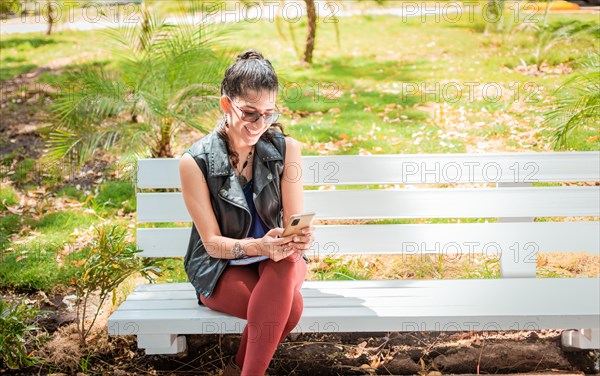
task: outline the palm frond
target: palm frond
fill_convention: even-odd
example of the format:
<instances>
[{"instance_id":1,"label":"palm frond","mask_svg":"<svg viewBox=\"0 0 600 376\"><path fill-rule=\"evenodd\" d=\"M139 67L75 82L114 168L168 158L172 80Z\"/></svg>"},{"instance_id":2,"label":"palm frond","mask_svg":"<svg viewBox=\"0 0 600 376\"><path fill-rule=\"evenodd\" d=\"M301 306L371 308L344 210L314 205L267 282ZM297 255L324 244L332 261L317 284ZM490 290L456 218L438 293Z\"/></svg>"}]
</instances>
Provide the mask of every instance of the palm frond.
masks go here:
<instances>
[{"instance_id":1,"label":"palm frond","mask_svg":"<svg viewBox=\"0 0 600 376\"><path fill-rule=\"evenodd\" d=\"M553 133L552 138L555 149L568 146L569 137L576 128L588 124L597 126L600 121L600 71L598 70L600 58L599 54L589 55L589 59L581 65L586 69L577 73L572 77L564 81L559 88L556 89L555 95L563 95L554 101L553 108L545 113L543 124L553 129Z\"/></svg>"},{"instance_id":2,"label":"palm frond","mask_svg":"<svg viewBox=\"0 0 600 376\"><path fill-rule=\"evenodd\" d=\"M572 42L578 40L585 40L589 35L596 39L600 36L600 24L583 24L579 22L570 22L565 24L559 24L558 26L544 25L540 30L538 34L538 42L534 54L534 59L539 70L543 62L545 62L557 45L565 43ZM593 45L597 49L597 40Z\"/></svg>"},{"instance_id":3,"label":"palm frond","mask_svg":"<svg viewBox=\"0 0 600 376\"><path fill-rule=\"evenodd\" d=\"M122 47L113 52L123 60L134 64L149 58L155 53L154 48L160 41L164 39L170 30L174 28L174 25L168 23L165 19L152 14L144 7L141 8L141 21L123 27L115 28L109 28L102 31L107 37L117 42Z\"/></svg>"},{"instance_id":4,"label":"palm frond","mask_svg":"<svg viewBox=\"0 0 600 376\"><path fill-rule=\"evenodd\" d=\"M587 105L587 103L579 103L570 108L559 108L549 112L547 124L551 125L555 124L555 130L552 136L552 140L554 144L555 149L568 146L568 139L572 132L578 127L585 124L597 124L600 119L600 105L598 104Z\"/></svg>"},{"instance_id":5,"label":"palm frond","mask_svg":"<svg viewBox=\"0 0 600 376\"><path fill-rule=\"evenodd\" d=\"M118 116L127 106L123 98L127 97L129 89L121 82L108 75L102 68L84 67L82 71L66 80L66 85L69 89L63 92L51 107L58 127L69 129L85 127L98 122L108 117Z\"/></svg>"},{"instance_id":6,"label":"palm frond","mask_svg":"<svg viewBox=\"0 0 600 376\"><path fill-rule=\"evenodd\" d=\"M74 161L79 168L96 153L100 149L108 150L119 145L138 150L145 147L147 141L145 135L148 126L133 124L126 126L120 123L106 126L101 129L94 132L66 131L58 129L50 133L47 144L48 150L47 157L51 160L67 160Z\"/></svg>"},{"instance_id":7,"label":"palm frond","mask_svg":"<svg viewBox=\"0 0 600 376\"><path fill-rule=\"evenodd\" d=\"M152 124L157 124L161 122L161 118L168 116L168 112L167 108L168 104L168 98L158 95L153 91L142 90L137 93L139 94L138 99L134 105L136 114L141 114L145 122Z\"/></svg>"},{"instance_id":8,"label":"palm frond","mask_svg":"<svg viewBox=\"0 0 600 376\"><path fill-rule=\"evenodd\" d=\"M209 100L216 104L220 96L218 95L219 89L217 86L200 83L191 85L179 91L171 100L169 106L169 110L174 113L179 112L184 107L189 107L189 102L194 101L199 102Z\"/></svg>"},{"instance_id":9,"label":"palm frond","mask_svg":"<svg viewBox=\"0 0 600 376\"><path fill-rule=\"evenodd\" d=\"M197 130L204 133L208 133L214 126L217 120L221 115L217 108L203 113L201 116L196 113L192 113L176 114L174 118L177 126L183 125L190 126Z\"/></svg>"}]
</instances>

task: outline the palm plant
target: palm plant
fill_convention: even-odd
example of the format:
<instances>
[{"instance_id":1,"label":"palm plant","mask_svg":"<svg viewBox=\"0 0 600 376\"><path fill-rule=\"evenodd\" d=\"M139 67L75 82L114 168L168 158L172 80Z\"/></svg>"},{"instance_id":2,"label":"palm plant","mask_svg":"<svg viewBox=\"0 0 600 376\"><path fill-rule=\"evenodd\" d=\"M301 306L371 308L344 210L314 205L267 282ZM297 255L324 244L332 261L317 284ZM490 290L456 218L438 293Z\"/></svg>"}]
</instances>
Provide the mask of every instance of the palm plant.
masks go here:
<instances>
[{"instance_id":1,"label":"palm plant","mask_svg":"<svg viewBox=\"0 0 600 376\"><path fill-rule=\"evenodd\" d=\"M597 49L597 39L600 32L600 27L596 24L586 24L575 21L551 26L546 23L545 16L543 23L539 29L537 37L537 43L534 49L533 59L539 72L542 65L549 57L555 48L560 45L577 41L589 41L588 37L592 39L590 43L590 48Z\"/></svg>"},{"instance_id":2,"label":"palm plant","mask_svg":"<svg viewBox=\"0 0 600 376\"><path fill-rule=\"evenodd\" d=\"M600 54L597 53L589 54L582 66L582 70L577 72L574 76L568 79L557 89L557 93L564 93L563 97L556 100L552 109L545 113L544 124L549 126L554 129L553 138L554 149L558 149L567 146L569 136L575 128L589 124L597 126L600 121Z\"/></svg>"},{"instance_id":3,"label":"palm plant","mask_svg":"<svg viewBox=\"0 0 600 376\"><path fill-rule=\"evenodd\" d=\"M204 25L200 28L190 24L171 25L142 7L142 22L120 29L108 29L105 33L119 45L115 53L121 56L122 62L118 71L107 71L104 67L84 66L81 71L70 75L67 80L67 87L74 89L62 93L52 107L54 122L49 138L47 157L51 160L67 159L80 167L100 148L108 149L119 146L124 150L122 158L126 159L148 153L153 157L173 157L172 142L177 131L183 126L191 126L204 132L208 130L198 118L218 106L219 84L229 58L228 53L217 53L215 44L222 35Z\"/></svg>"}]
</instances>

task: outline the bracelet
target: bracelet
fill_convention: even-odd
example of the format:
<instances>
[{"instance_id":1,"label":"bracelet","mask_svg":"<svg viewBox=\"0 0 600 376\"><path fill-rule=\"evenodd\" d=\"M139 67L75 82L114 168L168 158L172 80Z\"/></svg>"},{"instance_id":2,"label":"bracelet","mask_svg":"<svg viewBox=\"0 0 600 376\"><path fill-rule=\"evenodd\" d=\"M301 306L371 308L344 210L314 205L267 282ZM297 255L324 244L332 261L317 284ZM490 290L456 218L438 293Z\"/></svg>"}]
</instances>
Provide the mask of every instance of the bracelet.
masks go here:
<instances>
[{"instance_id":1,"label":"bracelet","mask_svg":"<svg viewBox=\"0 0 600 376\"><path fill-rule=\"evenodd\" d=\"M246 256L246 253L243 248L239 242L236 242L231 250L231 253L234 257L236 259L242 258Z\"/></svg>"}]
</instances>

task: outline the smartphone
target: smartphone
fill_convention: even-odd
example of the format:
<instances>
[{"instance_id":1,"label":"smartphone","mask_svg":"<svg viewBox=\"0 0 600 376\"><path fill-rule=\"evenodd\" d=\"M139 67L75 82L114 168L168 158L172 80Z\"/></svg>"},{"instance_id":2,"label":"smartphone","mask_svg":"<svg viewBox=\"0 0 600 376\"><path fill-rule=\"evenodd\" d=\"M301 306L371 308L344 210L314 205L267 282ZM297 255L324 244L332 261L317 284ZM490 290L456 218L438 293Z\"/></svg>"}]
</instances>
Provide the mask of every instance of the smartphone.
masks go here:
<instances>
[{"instance_id":1,"label":"smartphone","mask_svg":"<svg viewBox=\"0 0 600 376\"><path fill-rule=\"evenodd\" d=\"M317 213L311 212L312 213L295 214L291 216L289 221L281 236L281 237L285 237L291 235L301 235L302 233L301 231L303 228L311 226L312 223L316 214Z\"/></svg>"}]
</instances>

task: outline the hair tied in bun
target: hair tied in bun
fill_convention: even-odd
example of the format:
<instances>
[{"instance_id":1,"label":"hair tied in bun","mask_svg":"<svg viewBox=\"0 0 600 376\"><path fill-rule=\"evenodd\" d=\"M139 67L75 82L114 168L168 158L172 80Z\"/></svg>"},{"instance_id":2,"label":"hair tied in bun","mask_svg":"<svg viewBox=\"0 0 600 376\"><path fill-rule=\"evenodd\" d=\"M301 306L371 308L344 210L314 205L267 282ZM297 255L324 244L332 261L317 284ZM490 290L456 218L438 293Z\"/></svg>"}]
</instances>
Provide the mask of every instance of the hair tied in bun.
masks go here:
<instances>
[{"instance_id":1,"label":"hair tied in bun","mask_svg":"<svg viewBox=\"0 0 600 376\"><path fill-rule=\"evenodd\" d=\"M238 55L238 60L251 60L253 59L258 60L262 60L264 59L263 55L259 52L255 50L248 50Z\"/></svg>"}]
</instances>

